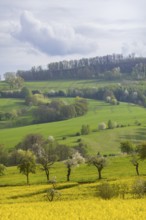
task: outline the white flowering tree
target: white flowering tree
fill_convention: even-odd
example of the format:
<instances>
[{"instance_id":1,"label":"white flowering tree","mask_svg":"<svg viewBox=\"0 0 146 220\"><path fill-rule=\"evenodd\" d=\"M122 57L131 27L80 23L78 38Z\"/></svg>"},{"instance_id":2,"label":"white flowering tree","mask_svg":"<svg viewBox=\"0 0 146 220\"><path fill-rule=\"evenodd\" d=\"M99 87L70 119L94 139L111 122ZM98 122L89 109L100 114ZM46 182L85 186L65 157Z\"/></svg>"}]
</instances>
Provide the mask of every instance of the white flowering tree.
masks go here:
<instances>
[{"instance_id":1,"label":"white flowering tree","mask_svg":"<svg viewBox=\"0 0 146 220\"><path fill-rule=\"evenodd\" d=\"M69 157L71 158L67 158L69 159L65 161L65 164L67 168L67 181L70 181L70 178L72 167L78 166L80 164L85 162L85 160L78 151L76 152Z\"/></svg>"},{"instance_id":2,"label":"white flowering tree","mask_svg":"<svg viewBox=\"0 0 146 220\"><path fill-rule=\"evenodd\" d=\"M98 125L98 130L105 130L107 127L105 123L103 122Z\"/></svg>"},{"instance_id":3,"label":"white flowering tree","mask_svg":"<svg viewBox=\"0 0 146 220\"><path fill-rule=\"evenodd\" d=\"M47 181L51 180L50 179L50 170L57 159L56 152L55 153L56 144L55 140L53 136L49 136L48 139L48 141L42 146L38 155L38 161L41 165L42 166L42 170L45 171L46 177L47 177Z\"/></svg>"}]
</instances>

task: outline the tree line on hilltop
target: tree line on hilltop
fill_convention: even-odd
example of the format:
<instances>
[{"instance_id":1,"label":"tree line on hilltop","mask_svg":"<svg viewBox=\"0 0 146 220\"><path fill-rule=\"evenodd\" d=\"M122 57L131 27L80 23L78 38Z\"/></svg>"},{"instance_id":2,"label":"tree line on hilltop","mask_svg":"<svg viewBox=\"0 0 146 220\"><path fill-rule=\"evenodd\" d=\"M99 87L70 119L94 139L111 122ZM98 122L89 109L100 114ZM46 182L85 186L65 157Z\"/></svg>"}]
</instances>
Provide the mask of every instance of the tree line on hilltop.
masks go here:
<instances>
[{"instance_id":1,"label":"tree line on hilltop","mask_svg":"<svg viewBox=\"0 0 146 220\"><path fill-rule=\"evenodd\" d=\"M26 81L39 81L48 80L71 79L94 79L115 80L127 77L127 79L131 78L139 80L140 79L144 79L146 76L146 58L137 57L137 58L132 55L126 58L124 57L120 54L112 54L114 55L109 55L101 57L88 58L84 58L79 60L75 60L55 62L51 63L47 65L47 69L43 69L42 66L34 67L36 66L33 67L29 70L23 71L25 70L19 70L17 71L17 75L21 77Z\"/></svg>"}]
</instances>

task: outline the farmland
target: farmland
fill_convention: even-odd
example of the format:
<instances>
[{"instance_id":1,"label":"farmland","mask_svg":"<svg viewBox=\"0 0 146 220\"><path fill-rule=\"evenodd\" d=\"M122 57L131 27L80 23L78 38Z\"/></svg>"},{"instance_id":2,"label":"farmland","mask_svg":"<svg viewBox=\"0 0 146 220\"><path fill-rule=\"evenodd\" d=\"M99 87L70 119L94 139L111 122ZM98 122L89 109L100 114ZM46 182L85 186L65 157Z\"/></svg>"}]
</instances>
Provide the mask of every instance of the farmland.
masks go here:
<instances>
[{"instance_id":1,"label":"farmland","mask_svg":"<svg viewBox=\"0 0 146 220\"><path fill-rule=\"evenodd\" d=\"M138 142L145 139L144 135L145 131L145 108L137 106L132 104L122 103L120 105L114 106L110 105L106 103L93 100L89 100L89 109L88 113L84 116L71 119L63 121L42 124L32 125L21 127L16 128L0 129L0 137L1 143L5 145L8 148L12 148L26 135L30 133L39 133L47 138L49 135L53 135L56 139L62 143L67 144L71 146L76 142L78 138L75 134L80 131L82 124L89 124L92 132L88 135L85 135L81 137L88 145L90 154L95 153L99 150L104 153L119 153L119 144L121 140L129 139L135 142ZM123 124L125 126L114 129L110 129L103 131L97 131L98 125L99 123L103 122L107 123L109 119L115 121L119 124ZM141 126L137 126L136 123L138 120L141 124ZM66 137L66 139L62 141L62 137ZM9 138L7 138L7 134L9 134Z\"/></svg>"},{"instance_id":2,"label":"farmland","mask_svg":"<svg viewBox=\"0 0 146 220\"><path fill-rule=\"evenodd\" d=\"M123 220L124 219L135 219L139 218L143 220L146 218L146 211L145 206L146 198L136 199L132 198L134 197L129 196L124 199L120 198L114 198L111 200L104 200L100 198L96 195L98 183L85 184L83 185L72 183L68 185L64 183L58 185L58 189L60 194L59 198L56 198L53 202L49 202L46 197L46 192L51 187L47 185L27 186L21 186L13 187L12 191L12 187L2 188L0 198L0 215L2 220L11 219L13 220L18 219L27 219L25 220L34 219L61 219L83 219L81 220L90 219L102 219L106 220L110 218ZM132 180L128 180L127 183L130 184Z\"/></svg>"},{"instance_id":3,"label":"farmland","mask_svg":"<svg viewBox=\"0 0 146 220\"><path fill-rule=\"evenodd\" d=\"M0 142L4 145L7 150L11 152L18 143L28 134L41 134L47 139L49 135L54 137L56 141L69 147L73 147L77 144L79 139L87 145L87 155L95 155L99 152L106 157L107 163L102 172L102 180L98 180L97 170L95 166L90 166L86 163L72 169L70 182L66 182L67 169L64 162L55 162L50 170L50 179L57 178L56 190L61 194L51 202L47 198L47 192L53 186L47 183L45 174L40 164L37 164L36 174L30 174L30 185L26 186L26 179L25 175L20 174L17 166L6 167L5 175L0 176L0 187L1 191L0 200L0 217L2 220L11 219L37 219L90 219L101 219L105 220L110 219L146 219L145 201L146 203L145 195L140 198L136 198L132 193L131 187L134 181L141 179L145 181L146 168L145 161L139 161L139 167L140 177L137 177L135 168L131 162L131 156L122 154L120 148L120 142L128 140L135 144L145 141L146 123L145 117L146 111L144 107L129 103L121 102L117 105L112 105L108 102L91 99L87 99L89 108L87 114L79 117L72 118L67 120L49 123L32 124L33 118L32 113L35 106L28 106L27 114L18 118L11 122L11 127L3 128L5 122L0 122ZM109 84L82 80L80 81L72 81L34 82L27 82L26 85L32 90L40 90L44 91L53 90L66 90L70 87L77 88L81 86L83 88L101 87ZM117 185L122 183L127 184L128 190L124 199L119 195L109 200L104 200L97 195L97 189L99 185L106 182L110 184ZM9 98L0 98L1 111L6 112L17 110L18 111L25 108L24 99ZM103 122L107 125L109 120L116 123L118 126L112 129L99 130L98 125ZM86 135L77 135L81 130L82 125L90 125L90 133ZM23 118L30 123L26 126L15 124L13 127L14 121ZM62 102L71 103L77 98L65 97L61 97ZM110 82L111 86L116 85L118 82ZM49 102L52 98L45 98L45 102ZM3 89L7 87L3 83Z\"/></svg>"}]
</instances>

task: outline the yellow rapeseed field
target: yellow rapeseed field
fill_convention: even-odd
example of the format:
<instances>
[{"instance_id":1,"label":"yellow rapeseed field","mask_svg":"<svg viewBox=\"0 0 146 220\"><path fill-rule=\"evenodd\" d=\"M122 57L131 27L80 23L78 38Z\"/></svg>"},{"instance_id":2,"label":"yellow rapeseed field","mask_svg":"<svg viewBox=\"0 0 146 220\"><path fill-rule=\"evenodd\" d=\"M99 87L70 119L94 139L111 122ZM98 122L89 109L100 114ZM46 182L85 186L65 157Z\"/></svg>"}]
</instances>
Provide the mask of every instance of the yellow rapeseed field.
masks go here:
<instances>
[{"instance_id":1,"label":"yellow rapeseed field","mask_svg":"<svg viewBox=\"0 0 146 220\"><path fill-rule=\"evenodd\" d=\"M109 200L107 201L95 198L94 199L67 201L42 202L30 203L4 204L0 206L0 219L3 220L95 220L123 220L146 220L146 199L136 199L138 200L132 199L125 200L119 199Z\"/></svg>"},{"instance_id":2,"label":"yellow rapeseed field","mask_svg":"<svg viewBox=\"0 0 146 220\"><path fill-rule=\"evenodd\" d=\"M128 196L124 199L118 197L110 200L104 200L96 196L97 183L87 184L82 184L80 185L72 183L63 183L58 185L58 189L62 196L58 198L51 202L47 200L46 194L47 190L52 186L50 185L39 185L25 186L5 187L1 187L0 200L0 220L146 220L146 198L136 199Z\"/></svg>"}]
</instances>

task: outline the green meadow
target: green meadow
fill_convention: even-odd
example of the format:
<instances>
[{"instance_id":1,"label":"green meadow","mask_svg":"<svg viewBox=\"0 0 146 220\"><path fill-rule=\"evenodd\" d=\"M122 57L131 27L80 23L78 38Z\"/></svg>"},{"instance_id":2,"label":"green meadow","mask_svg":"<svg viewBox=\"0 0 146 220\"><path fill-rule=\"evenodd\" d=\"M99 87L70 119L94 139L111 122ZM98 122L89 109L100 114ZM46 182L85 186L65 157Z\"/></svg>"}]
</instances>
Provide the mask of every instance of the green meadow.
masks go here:
<instances>
[{"instance_id":1,"label":"green meadow","mask_svg":"<svg viewBox=\"0 0 146 220\"><path fill-rule=\"evenodd\" d=\"M109 219L109 210L113 219L114 212L114 219L119 219L119 215L123 219L136 219L137 215L141 219L145 219L145 197L137 201L132 193L132 185L137 181L146 181L146 161L139 160L139 170L140 176L138 177L136 173L135 167L131 162L131 156L122 154L120 150L120 142L128 140L136 144L146 140L145 136L146 132L146 108L136 105L122 102L118 105L112 105L107 102L88 99L88 105L89 109L86 115L62 121L40 124L32 124L33 120L33 110L36 106L26 106L23 99L8 99L0 98L0 112L8 112L26 110L26 114L17 116L14 120L9 121L0 121L0 144L3 144L10 151L28 134L36 133L41 134L46 138L53 136L61 144L65 144L69 147L78 145L80 140L87 145L87 155L96 155L99 151L106 159L106 165L102 171L102 179L98 180L98 172L95 166L86 163L71 168L70 182L66 182L67 176L67 168L64 161L54 163L50 169L50 179L57 179L56 189L60 196L55 196L53 202L50 203L47 196L48 191L52 188L52 184L48 184L45 173L42 169L41 165L37 164L36 172L29 175L30 185L26 185L26 176L20 173L17 166L6 167L5 174L0 176L0 187L1 191L0 198L0 216L2 220L11 219L58 219L58 216L62 216L64 208L64 217L60 219L71 219L70 213L70 209L73 208L72 213L72 219L77 219L82 209L85 216L80 219L96 219L101 209L100 220L104 215L106 220ZM98 87L109 84L93 81L77 81L29 82L25 84L32 90L38 89L42 91L48 91L52 89L56 91L60 89L65 91L69 88L75 88ZM105 201L98 196L98 186L103 183L107 183L121 187L126 187L125 199L122 199L120 194L116 197L109 201ZM119 125L113 129L98 130L98 125L103 122L107 125L109 120ZM88 125L90 126L90 133L87 135L77 135L81 130L82 125ZM60 98L65 102L69 103L74 102L74 98ZM42 102L50 102L50 99L39 97ZM126 208L122 208L119 213L119 209L124 202ZM94 213L94 217L89 218L89 212ZM18 122L22 121L29 124L27 126ZM91 209L91 200L95 205ZM117 84L111 81L111 86ZM77 209L77 217L74 216ZM94 210L98 211L97 215ZM134 207L132 211L130 207ZM117 203L120 206L117 208ZM0 82L0 89L2 88ZM7 86L3 84L4 88Z\"/></svg>"},{"instance_id":2,"label":"green meadow","mask_svg":"<svg viewBox=\"0 0 146 220\"><path fill-rule=\"evenodd\" d=\"M24 100L22 99L6 98L0 98L0 111L9 112L13 110L17 110L23 108L21 107L25 107Z\"/></svg>"},{"instance_id":3,"label":"green meadow","mask_svg":"<svg viewBox=\"0 0 146 220\"><path fill-rule=\"evenodd\" d=\"M119 180L124 181L129 179L133 179L137 177L136 174L135 168L130 161L132 157L128 156L121 155L121 156L108 157L107 160L107 164L103 170L102 173L102 177L103 181L115 181ZM85 163L77 167L73 167L71 172L70 181L71 182L81 183L85 183L98 182L98 175L96 167L92 166L89 166L89 165ZM7 167L6 171L4 175L0 177L0 186L9 186L22 185L26 185L26 176L22 174L20 174L18 168L14 166L15 167ZM64 163L65 162L55 162L50 170L50 179L53 179L55 176L58 183L65 183L66 181L67 169ZM35 174L30 174L30 183L31 185L42 184L46 184L47 182L46 176L44 171L42 171L41 166L38 165ZM140 161L139 166L140 178L145 178L146 172L146 162L144 161Z\"/></svg>"},{"instance_id":4,"label":"green meadow","mask_svg":"<svg viewBox=\"0 0 146 220\"><path fill-rule=\"evenodd\" d=\"M102 82L98 80L94 79L96 80L65 80L47 81L29 82L25 82L25 85L29 88L33 90L37 89L38 90L44 91L48 91L52 89L55 90L66 90L72 88L97 88L109 85L117 85L117 82Z\"/></svg>"},{"instance_id":5,"label":"green meadow","mask_svg":"<svg viewBox=\"0 0 146 220\"><path fill-rule=\"evenodd\" d=\"M103 170L102 173L102 179L104 180L111 181L115 181L121 179L121 181L124 180L131 178L136 178L136 173L135 168L130 161L132 157L128 156L129 157L125 156L122 155L120 156L108 157L107 160L107 164ZM92 182L96 182L98 181L98 177L97 170L94 166L90 166L87 164L83 164L77 167L73 167L72 170L70 180L71 182L88 183ZM22 174L20 174L18 168L14 166L15 167L8 167L6 170L5 175L1 176L0 179L0 186L22 185L26 185L26 176ZM66 182L67 169L64 163L65 162L56 162L52 167L50 170L50 179L53 179L55 176L58 183L62 183ZM30 174L30 183L31 185L38 184L43 184L47 183L47 180L44 172L42 171L41 166L38 165L35 174ZM145 178L146 172L146 166L145 161L141 161L139 166L140 178Z\"/></svg>"},{"instance_id":6,"label":"green meadow","mask_svg":"<svg viewBox=\"0 0 146 220\"><path fill-rule=\"evenodd\" d=\"M138 143L145 140L146 122L145 118L146 110L145 108L136 105L124 103L120 103L120 105L111 105L107 103L99 101L93 100L88 100L89 106L89 110L87 114L83 116L63 121L55 122L51 123L37 124L27 126L12 128L0 129L0 142L6 146L6 148L13 148L17 143L21 141L24 136L31 133L40 133L46 138L51 135L60 143L68 144L66 145L71 146L76 145L79 138L87 144L88 153L91 154L95 153L99 151L105 154L116 153L116 154L120 153L119 148L120 142L127 139L132 141ZM103 122L107 124L109 119L111 120L119 125L119 127L114 129L98 130L98 125ZM87 135L76 136L76 132L80 132L82 124L89 124L91 132ZM23 100L11 99L10 106L18 108L23 105ZM3 109L11 109L8 106L7 100L1 99L1 103L3 103ZM73 101L73 99L65 99L64 97L63 101ZM137 124L138 121L141 125L139 127Z\"/></svg>"}]
</instances>

